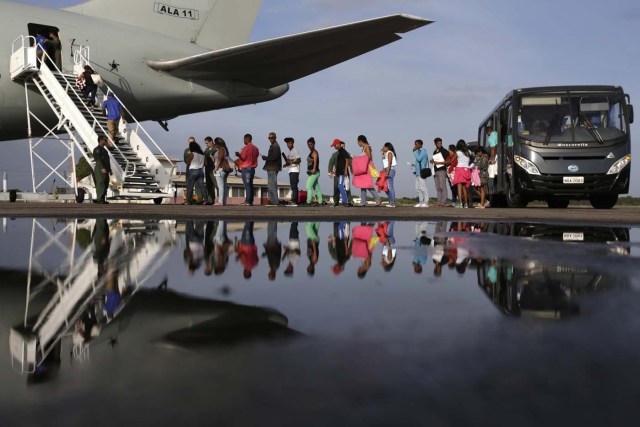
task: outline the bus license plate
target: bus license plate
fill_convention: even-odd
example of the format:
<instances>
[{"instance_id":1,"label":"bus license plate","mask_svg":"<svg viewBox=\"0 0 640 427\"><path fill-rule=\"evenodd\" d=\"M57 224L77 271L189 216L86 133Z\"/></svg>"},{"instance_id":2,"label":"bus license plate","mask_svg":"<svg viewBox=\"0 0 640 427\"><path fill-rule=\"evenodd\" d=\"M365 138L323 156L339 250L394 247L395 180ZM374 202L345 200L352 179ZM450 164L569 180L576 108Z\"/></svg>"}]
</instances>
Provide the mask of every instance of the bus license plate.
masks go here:
<instances>
[{"instance_id":1,"label":"bus license plate","mask_svg":"<svg viewBox=\"0 0 640 427\"><path fill-rule=\"evenodd\" d=\"M566 184L583 184L584 182L584 177L570 177L567 176L563 177L563 183Z\"/></svg>"},{"instance_id":2,"label":"bus license plate","mask_svg":"<svg viewBox=\"0 0 640 427\"><path fill-rule=\"evenodd\" d=\"M563 233L563 241L584 241L584 234L579 232L567 232Z\"/></svg>"}]
</instances>

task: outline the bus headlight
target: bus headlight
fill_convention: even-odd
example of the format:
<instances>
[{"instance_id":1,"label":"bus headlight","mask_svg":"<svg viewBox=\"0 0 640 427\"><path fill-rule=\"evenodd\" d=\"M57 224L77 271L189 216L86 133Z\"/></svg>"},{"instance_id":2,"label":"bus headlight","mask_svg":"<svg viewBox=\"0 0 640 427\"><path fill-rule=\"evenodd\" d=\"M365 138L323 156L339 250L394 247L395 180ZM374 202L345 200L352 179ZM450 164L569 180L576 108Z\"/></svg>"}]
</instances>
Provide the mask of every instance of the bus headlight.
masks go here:
<instances>
[{"instance_id":1,"label":"bus headlight","mask_svg":"<svg viewBox=\"0 0 640 427\"><path fill-rule=\"evenodd\" d=\"M613 174L617 174L629 164L631 160L631 155L627 155L615 162L611 167L607 173L607 175Z\"/></svg>"},{"instance_id":2,"label":"bus headlight","mask_svg":"<svg viewBox=\"0 0 640 427\"><path fill-rule=\"evenodd\" d=\"M515 156L514 159L516 163L531 175L540 175L540 172L536 165L530 161L519 156Z\"/></svg>"}]
</instances>

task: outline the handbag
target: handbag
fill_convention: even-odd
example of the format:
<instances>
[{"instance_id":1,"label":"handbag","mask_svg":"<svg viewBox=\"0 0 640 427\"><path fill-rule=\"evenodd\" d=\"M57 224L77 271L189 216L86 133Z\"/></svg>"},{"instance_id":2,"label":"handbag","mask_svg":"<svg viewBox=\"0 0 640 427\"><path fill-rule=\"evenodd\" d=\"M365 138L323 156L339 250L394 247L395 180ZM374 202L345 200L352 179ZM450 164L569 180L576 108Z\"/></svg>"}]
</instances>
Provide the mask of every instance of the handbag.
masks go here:
<instances>
[{"instance_id":1,"label":"handbag","mask_svg":"<svg viewBox=\"0 0 640 427\"><path fill-rule=\"evenodd\" d=\"M370 163L369 166L369 172L371 176L371 177L375 179L380 177L380 174L372 163Z\"/></svg>"},{"instance_id":2,"label":"handbag","mask_svg":"<svg viewBox=\"0 0 640 427\"><path fill-rule=\"evenodd\" d=\"M227 156L221 163L221 167L223 171L224 172L228 174L234 171L234 169L231 165L229 161L229 159Z\"/></svg>"},{"instance_id":3,"label":"handbag","mask_svg":"<svg viewBox=\"0 0 640 427\"><path fill-rule=\"evenodd\" d=\"M430 168L428 167L426 168L424 168L420 169L420 177L423 179L425 179L431 176L432 174L432 172Z\"/></svg>"},{"instance_id":4,"label":"handbag","mask_svg":"<svg viewBox=\"0 0 640 427\"><path fill-rule=\"evenodd\" d=\"M92 73L94 74L91 74L91 78L94 84L100 87L104 86L104 82L101 77L100 74L96 73Z\"/></svg>"},{"instance_id":5,"label":"handbag","mask_svg":"<svg viewBox=\"0 0 640 427\"><path fill-rule=\"evenodd\" d=\"M242 166L243 161L239 158L234 161L236 167L238 171L241 171L243 169Z\"/></svg>"}]
</instances>

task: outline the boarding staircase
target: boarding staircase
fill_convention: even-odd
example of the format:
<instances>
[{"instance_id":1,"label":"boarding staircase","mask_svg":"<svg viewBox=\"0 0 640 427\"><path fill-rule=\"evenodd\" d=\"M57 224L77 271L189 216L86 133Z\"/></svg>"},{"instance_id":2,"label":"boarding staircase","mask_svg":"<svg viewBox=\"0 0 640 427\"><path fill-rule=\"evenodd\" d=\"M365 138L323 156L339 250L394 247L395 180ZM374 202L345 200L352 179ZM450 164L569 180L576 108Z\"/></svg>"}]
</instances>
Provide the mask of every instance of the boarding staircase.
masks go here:
<instances>
[{"instance_id":1,"label":"boarding staircase","mask_svg":"<svg viewBox=\"0 0 640 427\"><path fill-rule=\"evenodd\" d=\"M74 60L75 74L64 73L55 66L52 61L46 61L46 53L38 69L35 42L31 37L20 37L14 41L11 62L11 79L25 83L25 89L34 86L55 114L58 122L51 128L29 110L29 120L33 118L50 131L45 137L56 137L60 133L67 133L72 143L92 167L94 163L92 153L97 144L98 134L106 135L109 139L112 175L107 196L112 200L125 200L148 199L160 203L163 198L173 197L174 191L171 180L175 166L114 93L124 110L128 120L119 122L119 133L121 137L114 141L107 134L107 118L101 109L88 104L77 87L76 76L89 62L89 48L81 46L75 51ZM95 198L95 187L90 177L77 184L73 170L67 182L69 186L76 189L77 201L82 201L84 194L89 194L90 198ZM104 97L113 92L105 83L99 87L98 93ZM68 157L75 164L74 155L72 151ZM161 156L156 156L149 147L153 147ZM37 186L34 178L34 193L41 182ZM29 134L31 134L31 125L29 121ZM32 148L32 170L34 156ZM27 99L30 91L25 90Z\"/></svg>"},{"instance_id":2,"label":"boarding staircase","mask_svg":"<svg viewBox=\"0 0 640 427\"><path fill-rule=\"evenodd\" d=\"M69 221L65 227L53 234L36 219L33 219L32 238L24 322L10 330L9 343L14 369L21 373L34 373L65 336L73 335L75 324L90 309L103 299L108 279L112 280L122 296L121 304L110 319L101 314L101 327L113 320L136 292L151 278L166 261L169 253L165 248L175 243L174 223L167 221L152 223L136 221L107 223L108 229L109 252L102 261L107 270L100 273L96 253L98 249L93 243L78 253L77 237L81 230L95 233L96 222L106 220ZM40 257L51 253L52 245L63 240L68 241L70 245L57 245L63 250L65 259L58 271L49 271L40 264ZM53 286L56 290L46 306L35 316L30 313L29 304L44 288ZM81 356L87 350L82 344L74 343L80 347L74 349L74 356ZM44 278L38 283L32 282L32 272Z\"/></svg>"}]
</instances>

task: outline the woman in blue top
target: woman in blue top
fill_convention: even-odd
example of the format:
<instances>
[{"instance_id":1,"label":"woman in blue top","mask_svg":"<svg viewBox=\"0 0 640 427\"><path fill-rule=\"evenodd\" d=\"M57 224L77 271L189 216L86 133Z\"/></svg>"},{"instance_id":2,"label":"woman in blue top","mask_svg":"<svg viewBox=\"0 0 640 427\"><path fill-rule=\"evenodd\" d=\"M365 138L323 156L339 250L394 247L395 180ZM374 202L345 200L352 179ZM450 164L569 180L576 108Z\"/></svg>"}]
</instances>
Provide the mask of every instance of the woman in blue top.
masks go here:
<instances>
[{"instance_id":1,"label":"woman in blue top","mask_svg":"<svg viewBox=\"0 0 640 427\"><path fill-rule=\"evenodd\" d=\"M415 187L418 194L418 203L414 207L428 207L429 197L426 178L421 178L420 171L422 169L427 168L428 161L426 149L423 148L423 141L419 139L414 142L413 154L415 159L414 168L414 172L416 179L416 183Z\"/></svg>"}]
</instances>

